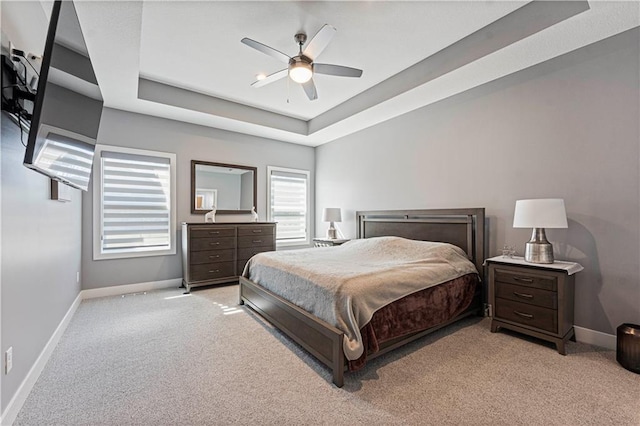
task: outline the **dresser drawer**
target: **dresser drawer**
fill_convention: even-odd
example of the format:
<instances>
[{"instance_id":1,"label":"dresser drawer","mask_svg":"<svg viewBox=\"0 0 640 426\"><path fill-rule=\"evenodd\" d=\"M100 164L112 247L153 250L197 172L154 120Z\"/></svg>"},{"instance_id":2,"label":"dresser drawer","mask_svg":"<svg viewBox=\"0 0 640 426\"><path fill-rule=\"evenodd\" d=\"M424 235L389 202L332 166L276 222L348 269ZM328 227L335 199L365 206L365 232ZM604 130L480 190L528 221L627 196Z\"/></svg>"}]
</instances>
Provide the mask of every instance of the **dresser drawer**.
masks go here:
<instances>
[{"instance_id":1,"label":"dresser drawer","mask_svg":"<svg viewBox=\"0 0 640 426\"><path fill-rule=\"evenodd\" d=\"M234 261L234 249L228 249L226 250L212 250L200 251L192 252L190 256L190 265L199 264L219 262L230 262Z\"/></svg>"},{"instance_id":2,"label":"dresser drawer","mask_svg":"<svg viewBox=\"0 0 640 426\"><path fill-rule=\"evenodd\" d=\"M229 228L211 227L204 226L200 227L192 227L190 231L190 238L207 238L230 237L235 237L235 228Z\"/></svg>"},{"instance_id":3,"label":"dresser drawer","mask_svg":"<svg viewBox=\"0 0 640 426\"><path fill-rule=\"evenodd\" d=\"M238 236L252 236L259 235L257 236L266 235L273 235L274 231L274 226L264 226L256 225L254 226L243 226L238 228Z\"/></svg>"},{"instance_id":4,"label":"dresser drawer","mask_svg":"<svg viewBox=\"0 0 640 426\"><path fill-rule=\"evenodd\" d=\"M539 288L544 290L555 291L557 290L557 279L553 276L546 276L526 273L525 271L519 272L496 268L495 273L495 281L500 282L514 284L522 286Z\"/></svg>"},{"instance_id":5,"label":"dresser drawer","mask_svg":"<svg viewBox=\"0 0 640 426\"><path fill-rule=\"evenodd\" d=\"M496 297L503 299L507 299L532 305L539 306L551 309L557 309L557 293L552 291L544 290L537 288L505 283L501 282L496 282L495 285Z\"/></svg>"},{"instance_id":6,"label":"dresser drawer","mask_svg":"<svg viewBox=\"0 0 640 426\"><path fill-rule=\"evenodd\" d=\"M219 278L231 277L235 275L235 262L221 262L219 263L205 264L191 265L190 268L192 281L198 281L209 280Z\"/></svg>"},{"instance_id":7,"label":"dresser drawer","mask_svg":"<svg viewBox=\"0 0 640 426\"><path fill-rule=\"evenodd\" d=\"M273 235L265 235L261 236L259 235L255 236L249 235L251 236L242 236L238 237L238 248L263 247L273 247L274 239Z\"/></svg>"},{"instance_id":8,"label":"dresser drawer","mask_svg":"<svg viewBox=\"0 0 640 426\"><path fill-rule=\"evenodd\" d=\"M260 247L254 247L238 249L238 259L246 261L255 255L262 252L273 251L273 248L269 246L264 246Z\"/></svg>"},{"instance_id":9,"label":"dresser drawer","mask_svg":"<svg viewBox=\"0 0 640 426\"><path fill-rule=\"evenodd\" d=\"M190 241L190 247L192 252L197 251L207 250L230 249L234 249L236 237L222 237L220 238L195 238Z\"/></svg>"},{"instance_id":10,"label":"dresser drawer","mask_svg":"<svg viewBox=\"0 0 640 426\"><path fill-rule=\"evenodd\" d=\"M557 333L557 311L555 310L504 299L496 299L495 305L495 318L502 319L514 322L531 327L547 331L553 333Z\"/></svg>"}]
</instances>

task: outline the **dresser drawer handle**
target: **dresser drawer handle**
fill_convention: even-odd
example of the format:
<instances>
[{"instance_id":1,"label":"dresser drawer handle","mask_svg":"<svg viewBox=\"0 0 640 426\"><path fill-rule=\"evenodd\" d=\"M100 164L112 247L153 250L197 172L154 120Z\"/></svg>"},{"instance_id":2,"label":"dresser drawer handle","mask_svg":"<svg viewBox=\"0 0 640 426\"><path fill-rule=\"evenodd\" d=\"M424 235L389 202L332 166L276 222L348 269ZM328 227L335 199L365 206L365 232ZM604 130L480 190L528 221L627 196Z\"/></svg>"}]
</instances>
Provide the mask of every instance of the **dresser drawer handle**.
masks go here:
<instances>
[{"instance_id":1,"label":"dresser drawer handle","mask_svg":"<svg viewBox=\"0 0 640 426\"><path fill-rule=\"evenodd\" d=\"M254 230L251 232L256 233L260 233L263 231L261 230Z\"/></svg>"},{"instance_id":2,"label":"dresser drawer handle","mask_svg":"<svg viewBox=\"0 0 640 426\"><path fill-rule=\"evenodd\" d=\"M515 276L514 275L514 279L517 281L529 283L533 283L533 279L529 278L523 278Z\"/></svg>"},{"instance_id":3,"label":"dresser drawer handle","mask_svg":"<svg viewBox=\"0 0 640 426\"><path fill-rule=\"evenodd\" d=\"M262 243L262 240L254 240L251 242L256 243Z\"/></svg>"},{"instance_id":4,"label":"dresser drawer handle","mask_svg":"<svg viewBox=\"0 0 640 426\"><path fill-rule=\"evenodd\" d=\"M530 294L520 293L515 291L512 293L518 297L519 297L527 299L531 299L535 296Z\"/></svg>"},{"instance_id":5,"label":"dresser drawer handle","mask_svg":"<svg viewBox=\"0 0 640 426\"><path fill-rule=\"evenodd\" d=\"M217 269L218 270L210 270L207 272L212 273L217 273L221 271Z\"/></svg>"},{"instance_id":6,"label":"dresser drawer handle","mask_svg":"<svg viewBox=\"0 0 640 426\"><path fill-rule=\"evenodd\" d=\"M530 314L528 314L517 311L514 310L513 312L517 315L523 317L523 318L532 319L534 318L534 315Z\"/></svg>"},{"instance_id":7,"label":"dresser drawer handle","mask_svg":"<svg viewBox=\"0 0 640 426\"><path fill-rule=\"evenodd\" d=\"M210 259L219 258L220 256L221 255L216 255L214 256L213 255L209 256Z\"/></svg>"},{"instance_id":8,"label":"dresser drawer handle","mask_svg":"<svg viewBox=\"0 0 640 426\"><path fill-rule=\"evenodd\" d=\"M210 231L209 234L215 235L213 234L218 234L221 232L217 231Z\"/></svg>"},{"instance_id":9,"label":"dresser drawer handle","mask_svg":"<svg viewBox=\"0 0 640 426\"><path fill-rule=\"evenodd\" d=\"M217 242L214 242L210 243L210 245L218 245L221 243Z\"/></svg>"}]
</instances>

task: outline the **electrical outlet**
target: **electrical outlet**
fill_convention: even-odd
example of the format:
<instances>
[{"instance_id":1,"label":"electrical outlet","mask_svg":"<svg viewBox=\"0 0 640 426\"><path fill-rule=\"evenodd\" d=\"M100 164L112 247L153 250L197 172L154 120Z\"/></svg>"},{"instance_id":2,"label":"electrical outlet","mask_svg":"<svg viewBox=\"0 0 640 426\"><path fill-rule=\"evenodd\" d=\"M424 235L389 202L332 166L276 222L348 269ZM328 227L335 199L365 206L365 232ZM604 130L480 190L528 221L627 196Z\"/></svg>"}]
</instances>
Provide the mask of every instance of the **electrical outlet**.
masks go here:
<instances>
[{"instance_id":1,"label":"electrical outlet","mask_svg":"<svg viewBox=\"0 0 640 426\"><path fill-rule=\"evenodd\" d=\"M80 281L80 272L78 271L76 275L76 278L78 284Z\"/></svg>"},{"instance_id":2,"label":"electrical outlet","mask_svg":"<svg viewBox=\"0 0 640 426\"><path fill-rule=\"evenodd\" d=\"M13 362L12 361L12 347L11 347L6 351L5 356L5 374L7 374L11 371Z\"/></svg>"}]
</instances>

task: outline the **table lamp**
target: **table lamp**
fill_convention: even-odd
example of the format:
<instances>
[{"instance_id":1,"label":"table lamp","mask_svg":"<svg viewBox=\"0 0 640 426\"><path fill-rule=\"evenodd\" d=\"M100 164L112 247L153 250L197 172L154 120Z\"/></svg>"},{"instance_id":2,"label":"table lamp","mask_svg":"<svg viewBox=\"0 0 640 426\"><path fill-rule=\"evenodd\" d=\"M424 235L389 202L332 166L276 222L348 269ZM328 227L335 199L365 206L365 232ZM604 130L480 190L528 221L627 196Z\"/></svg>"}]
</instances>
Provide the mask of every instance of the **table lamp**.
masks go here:
<instances>
[{"instance_id":1,"label":"table lamp","mask_svg":"<svg viewBox=\"0 0 640 426\"><path fill-rule=\"evenodd\" d=\"M336 230L334 226L334 222L341 222L341 208L324 208L322 220L325 222L331 222L327 231L327 239L335 239L337 238L336 234Z\"/></svg>"},{"instance_id":2,"label":"table lamp","mask_svg":"<svg viewBox=\"0 0 640 426\"><path fill-rule=\"evenodd\" d=\"M528 262L535 263L549 264L554 262L553 251L553 247L546 238L545 228L568 228L564 199L530 199L528 200L517 200L516 202L513 225L514 228L533 228L532 236L530 241L526 243L524 260Z\"/></svg>"}]
</instances>

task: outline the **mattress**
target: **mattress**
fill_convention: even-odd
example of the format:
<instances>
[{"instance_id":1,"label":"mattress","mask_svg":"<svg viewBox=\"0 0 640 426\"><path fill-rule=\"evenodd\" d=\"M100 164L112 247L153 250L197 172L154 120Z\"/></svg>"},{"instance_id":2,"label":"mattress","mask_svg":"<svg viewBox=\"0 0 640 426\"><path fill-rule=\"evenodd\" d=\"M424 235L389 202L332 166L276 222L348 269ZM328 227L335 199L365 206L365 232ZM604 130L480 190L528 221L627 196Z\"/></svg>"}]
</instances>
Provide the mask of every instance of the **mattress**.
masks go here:
<instances>
[{"instance_id":1,"label":"mattress","mask_svg":"<svg viewBox=\"0 0 640 426\"><path fill-rule=\"evenodd\" d=\"M262 253L255 256L247 263L243 276L344 332L343 350L348 361L357 360L366 352L360 329L371 320L375 312L387 305L413 293L471 274L477 274L475 267L467 258L463 250L450 244L409 240L398 237L379 237L361 240L354 240L337 247L316 248Z\"/></svg>"}]
</instances>

